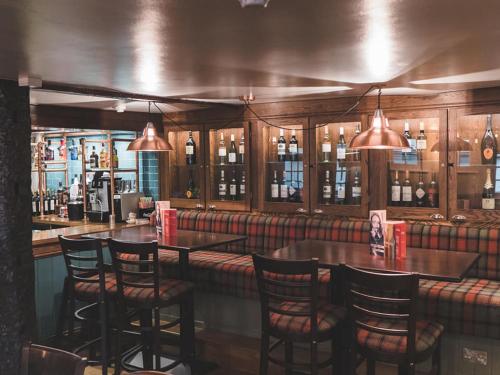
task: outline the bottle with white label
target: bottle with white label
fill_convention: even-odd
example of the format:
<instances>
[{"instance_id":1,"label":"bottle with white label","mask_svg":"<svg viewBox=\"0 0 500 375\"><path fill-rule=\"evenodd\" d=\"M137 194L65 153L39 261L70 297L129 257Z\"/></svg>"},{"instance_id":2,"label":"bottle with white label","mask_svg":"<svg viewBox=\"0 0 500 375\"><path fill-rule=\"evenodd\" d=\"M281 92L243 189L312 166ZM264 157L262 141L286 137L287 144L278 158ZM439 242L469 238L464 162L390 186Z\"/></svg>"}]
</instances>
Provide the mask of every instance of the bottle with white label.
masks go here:
<instances>
[{"instance_id":1,"label":"bottle with white label","mask_svg":"<svg viewBox=\"0 0 500 375\"><path fill-rule=\"evenodd\" d=\"M352 150L351 151L352 155L352 159L355 161L360 161L361 159L360 149L354 149ZM359 135L361 132L361 124L359 123L356 124L355 132L355 136Z\"/></svg>"},{"instance_id":2,"label":"bottle with white label","mask_svg":"<svg viewBox=\"0 0 500 375\"><path fill-rule=\"evenodd\" d=\"M218 149L219 163L222 165L227 163L227 150L225 145L224 136L224 135L221 131L219 145Z\"/></svg>"},{"instance_id":3,"label":"bottle with white label","mask_svg":"<svg viewBox=\"0 0 500 375\"><path fill-rule=\"evenodd\" d=\"M191 165L197 164L196 163L196 144L194 140L192 135L192 131L189 131L188 139L187 140L185 144L186 164Z\"/></svg>"},{"instance_id":4,"label":"bottle with white label","mask_svg":"<svg viewBox=\"0 0 500 375\"><path fill-rule=\"evenodd\" d=\"M427 138L425 134L425 129L424 122L422 121L420 121L419 126L419 135L417 136L416 145L417 150L426 150L427 148Z\"/></svg>"},{"instance_id":5,"label":"bottle with white label","mask_svg":"<svg viewBox=\"0 0 500 375\"><path fill-rule=\"evenodd\" d=\"M296 131L294 130L292 130L291 137L289 144L289 148L290 160L295 161L299 160L298 159L298 141L296 137Z\"/></svg>"},{"instance_id":6,"label":"bottle with white label","mask_svg":"<svg viewBox=\"0 0 500 375\"><path fill-rule=\"evenodd\" d=\"M486 170L486 178L485 183L483 187L482 200L482 209L492 210L495 209L494 186L492 183L491 173L491 169L489 168L487 169Z\"/></svg>"},{"instance_id":7,"label":"bottle with white label","mask_svg":"<svg viewBox=\"0 0 500 375\"><path fill-rule=\"evenodd\" d=\"M279 185L277 177L277 172L278 171L274 170L274 175L271 184L271 197L272 201L278 201L279 199Z\"/></svg>"},{"instance_id":8,"label":"bottle with white label","mask_svg":"<svg viewBox=\"0 0 500 375\"><path fill-rule=\"evenodd\" d=\"M231 200L237 200L237 185L236 176L236 172L233 168L232 174L232 178L229 185L229 196Z\"/></svg>"},{"instance_id":9,"label":"bottle with white label","mask_svg":"<svg viewBox=\"0 0 500 375\"><path fill-rule=\"evenodd\" d=\"M225 180L224 174L224 170L221 170L220 178L218 186L219 198L221 200L226 200L227 194L227 184Z\"/></svg>"},{"instance_id":10,"label":"bottle with white label","mask_svg":"<svg viewBox=\"0 0 500 375\"><path fill-rule=\"evenodd\" d=\"M411 206L413 200L412 187L411 185L409 172L407 169L406 173L402 188L402 202L403 206Z\"/></svg>"},{"instance_id":11,"label":"bottle with white label","mask_svg":"<svg viewBox=\"0 0 500 375\"><path fill-rule=\"evenodd\" d=\"M391 205L394 206L399 206L401 203L401 185L399 179L399 174L398 170L396 170L394 179L392 183L391 190Z\"/></svg>"},{"instance_id":12,"label":"bottle with white label","mask_svg":"<svg viewBox=\"0 0 500 375\"><path fill-rule=\"evenodd\" d=\"M238 163L243 164L245 163L245 148L244 133L242 132L238 148L238 155L239 159Z\"/></svg>"},{"instance_id":13,"label":"bottle with white label","mask_svg":"<svg viewBox=\"0 0 500 375\"><path fill-rule=\"evenodd\" d=\"M352 204L355 205L360 205L361 203L361 184L359 171L356 171L355 174L353 184L351 188Z\"/></svg>"},{"instance_id":14,"label":"bottle with white label","mask_svg":"<svg viewBox=\"0 0 500 375\"><path fill-rule=\"evenodd\" d=\"M237 160L237 151L235 142L235 138L234 134L231 134L230 137L230 144L228 156L228 160L229 164L236 164Z\"/></svg>"},{"instance_id":15,"label":"bottle with white label","mask_svg":"<svg viewBox=\"0 0 500 375\"><path fill-rule=\"evenodd\" d=\"M344 127L340 127L339 132L339 140L337 144L337 160L345 160L346 156L346 143L344 135Z\"/></svg>"},{"instance_id":16,"label":"bottle with white label","mask_svg":"<svg viewBox=\"0 0 500 375\"><path fill-rule=\"evenodd\" d=\"M328 170L326 171L325 172L325 180L323 186L322 192L323 204L328 205L330 204L332 195L332 186L330 182L330 171Z\"/></svg>"},{"instance_id":17,"label":"bottle with white label","mask_svg":"<svg viewBox=\"0 0 500 375\"><path fill-rule=\"evenodd\" d=\"M239 194L240 200L245 200L246 188L246 182L245 171L242 171L239 188Z\"/></svg>"},{"instance_id":18,"label":"bottle with white label","mask_svg":"<svg viewBox=\"0 0 500 375\"><path fill-rule=\"evenodd\" d=\"M282 179L280 183L280 197L281 201L286 202L288 199L288 187L286 177L286 171L283 171Z\"/></svg>"},{"instance_id":19,"label":"bottle with white label","mask_svg":"<svg viewBox=\"0 0 500 375\"><path fill-rule=\"evenodd\" d=\"M402 149L402 151L404 154L408 154L412 152L414 141L410 132L410 125L408 121L405 121L404 124L404 131L403 135L408 141L411 147Z\"/></svg>"},{"instance_id":20,"label":"bottle with white label","mask_svg":"<svg viewBox=\"0 0 500 375\"><path fill-rule=\"evenodd\" d=\"M418 207L424 207L426 204L427 200L425 186L423 181L423 177L422 173L420 173L419 178L415 191L415 205Z\"/></svg>"},{"instance_id":21,"label":"bottle with white label","mask_svg":"<svg viewBox=\"0 0 500 375\"><path fill-rule=\"evenodd\" d=\"M323 162L329 162L331 158L331 142L329 134L329 130L328 126L325 126L324 135L322 143L322 148Z\"/></svg>"},{"instance_id":22,"label":"bottle with white label","mask_svg":"<svg viewBox=\"0 0 500 375\"><path fill-rule=\"evenodd\" d=\"M345 183L345 167L341 167L340 170L340 177L339 175L339 171L337 171L338 181L336 181L335 188L335 204L344 204L345 202L346 196L345 192L346 188Z\"/></svg>"},{"instance_id":23,"label":"bottle with white label","mask_svg":"<svg viewBox=\"0 0 500 375\"><path fill-rule=\"evenodd\" d=\"M280 129L279 132L280 136L277 142L277 153L278 161L285 161L286 159L286 141L284 137L284 129Z\"/></svg>"}]
</instances>

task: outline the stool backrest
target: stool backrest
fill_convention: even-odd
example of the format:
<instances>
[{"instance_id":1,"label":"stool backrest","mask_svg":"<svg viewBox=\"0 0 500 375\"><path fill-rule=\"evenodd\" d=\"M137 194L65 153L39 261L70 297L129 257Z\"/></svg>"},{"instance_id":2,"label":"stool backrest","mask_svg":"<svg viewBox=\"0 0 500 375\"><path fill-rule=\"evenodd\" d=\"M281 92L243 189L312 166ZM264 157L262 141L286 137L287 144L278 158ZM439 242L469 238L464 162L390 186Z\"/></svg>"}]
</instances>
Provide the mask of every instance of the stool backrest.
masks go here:
<instances>
[{"instance_id":1,"label":"stool backrest","mask_svg":"<svg viewBox=\"0 0 500 375\"><path fill-rule=\"evenodd\" d=\"M86 360L78 355L57 349L28 343L23 346L21 357L21 366L20 375L83 375L87 364Z\"/></svg>"},{"instance_id":2,"label":"stool backrest","mask_svg":"<svg viewBox=\"0 0 500 375\"><path fill-rule=\"evenodd\" d=\"M66 266L68 275L68 280L70 284L70 290L74 292L75 283L82 283L90 285L99 283L100 298L104 299L106 282L105 277L103 254L101 241L96 239L70 239L59 235L59 240Z\"/></svg>"},{"instance_id":3,"label":"stool backrest","mask_svg":"<svg viewBox=\"0 0 500 375\"><path fill-rule=\"evenodd\" d=\"M296 317L309 317L311 320L311 335L315 336L317 332L318 277L318 259L294 261L272 259L257 254L253 254L253 258L261 304L262 322L263 330L268 330L270 325L270 314L274 313L287 316Z\"/></svg>"},{"instance_id":4,"label":"stool backrest","mask_svg":"<svg viewBox=\"0 0 500 375\"><path fill-rule=\"evenodd\" d=\"M118 296L119 300L124 304L124 290L128 287L153 290L155 301L159 301L159 286L160 280L159 273L158 250L158 245L157 241L139 243L135 242L118 241L110 239L108 243L112 259L113 269L116 276Z\"/></svg>"},{"instance_id":5,"label":"stool backrest","mask_svg":"<svg viewBox=\"0 0 500 375\"><path fill-rule=\"evenodd\" d=\"M340 266L344 288L344 295L348 310L350 322L353 328L353 335L356 335L357 329L363 329L371 333L381 334L387 336L395 336L407 339L407 353L411 359L415 355L416 321L418 298L419 275L412 273L380 273L365 271L342 264ZM376 323L382 320L389 323L382 327ZM393 324L394 328L390 328Z\"/></svg>"}]
</instances>

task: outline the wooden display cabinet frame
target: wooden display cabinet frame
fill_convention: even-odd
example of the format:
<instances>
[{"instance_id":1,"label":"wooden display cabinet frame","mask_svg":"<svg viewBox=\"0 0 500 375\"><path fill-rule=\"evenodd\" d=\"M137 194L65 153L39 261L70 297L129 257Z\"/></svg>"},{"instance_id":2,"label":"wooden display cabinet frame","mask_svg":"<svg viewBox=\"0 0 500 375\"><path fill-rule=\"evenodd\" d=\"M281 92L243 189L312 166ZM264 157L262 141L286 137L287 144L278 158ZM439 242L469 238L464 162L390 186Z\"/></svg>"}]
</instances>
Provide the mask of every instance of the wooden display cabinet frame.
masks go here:
<instances>
[{"instance_id":1,"label":"wooden display cabinet frame","mask_svg":"<svg viewBox=\"0 0 500 375\"><path fill-rule=\"evenodd\" d=\"M257 133L256 158L255 171L256 175L254 188L258 195L256 206L260 212L277 213L309 214L310 210L309 149L310 136L308 128L308 117L295 117L297 118L277 119L268 120L271 124L284 127L291 126L302 126L303 132L302 142L303 154L303 190L302 194L303 198L303 203L289 202L272 202L266 200L266 174L267 176L266 156L269 152L270 145L268 141L269 131L270 126L264 122L259 120L257 123ZM260 168L265 168L261 172ZM287 147L289 141L287 138Z\"/></svg>"},{"instance_id":2,"label":"wooden display cabinet frame","mask_svg":"<svg viewBox=\"0 0 500 375\"><path fill-rule=\"evenodd\" d=\"M467 221L488 222L500 220L500 210L468 209L458 208L458 177L459 169L457 157L456 146L456 136L458 129L460 117L472 115L500 114L500 103L491 105L477 106L470 106L459 108L450 109L449 118L449 151L448 155L449 193L449 209L448 211L449 219L453 221ZM481 141L485 129L481 128L479 134L480 136L479 141ZM465 218L462 220L456 220L461 216ZM497 141L497 147L500 146L498 139ZM480 182L482 187L483 181ZM499 151L497 148L497 155Z\"/></svg>"},{"instance_id":3,"label":"wooden display cabinet frame","mask_svg":"<svg viewBox=\"0 0 500 375\"><path fill-rule=\"evenodd\" d=\"M311 117L309 123L310 150L309 154L310 186L310 206L313 214L322 215L330 215L356 217L368 217L369 189L368 152L362 149L360 162L361 172L361 205L356 205L347 204L341 205L332 203L328 205L320 203L319 196L319 183L320 179L317 159L318 153L316 149L322 145L317 145L316 126L324 123L337 124L359 122L361 125L361 131L366 130L368 125L368 115L364 114L350 114L339 119L339 115L324 115ZM332 153L335 146L334 142L332 142ZM332 190L332 198L335 194L334 187ZM347 146L351 139L346 139Z\"/></svg>"},{"instance_id":4,"label":"wooden display cabinet frame","mask_svg":"<svg viewBox=\"0 0 500 375\"><path fill-rule=\"evenodd\" d=\"M393 219L442 220L446 219L447 215L448 199L448 170L447 166L448 144L448 113L447 109L430 109L428 110L386 111L383 112L389 120L402 120L407 119L411 120L423 118L439 118L439 158L437 176L438 176L439 202L439 208L421 207L403 207L389 206L388 201L388 196L389 182L392 178L389 174L388 168L389 152L380 153L377 157L377 162L380 170L382 183L382 190L378 193L387 210L387 217ZM419 133L412 132L415 138ZM427 147L430 148L434 145L428 144ZM372 117L371 115L368 120L371 121ZM411 166L410 170L415 168ZM375 166L370 164L372 168Z\"/></svg>"},{"instance_id":5,"label":"wooden display cabinet frame","mask_svg":"<svg viewBox=\"0 0 500 375\"><path fill-rule=\"evenodd\" d=\"M252 184L251 165L251 127L248 121L239 122L235 122L223 127L223 124L213 124L205 126L206 135L208 142L204 152L205 167L206 203L206 208L211 211L215 211L219 210L226 211L250 211L252 198L251 189ZM218 149L219 139L215 136L220 130L231 129L242 128L245 139L245 162L243 166L245 173L246 182L245 199L233 201L229 199L223 201L211 197L217 192L218 184L211 182L218 177L214 174L216 170L215 155ZM225 138L226 147L229 152L230 138ZM230 176L228 173L225 177L228 187L230 180ZM231 169L231 164L224 168L225 171ZM235 139L237 149L239 145L239 139Z\"/></svg>"}]
</instances>

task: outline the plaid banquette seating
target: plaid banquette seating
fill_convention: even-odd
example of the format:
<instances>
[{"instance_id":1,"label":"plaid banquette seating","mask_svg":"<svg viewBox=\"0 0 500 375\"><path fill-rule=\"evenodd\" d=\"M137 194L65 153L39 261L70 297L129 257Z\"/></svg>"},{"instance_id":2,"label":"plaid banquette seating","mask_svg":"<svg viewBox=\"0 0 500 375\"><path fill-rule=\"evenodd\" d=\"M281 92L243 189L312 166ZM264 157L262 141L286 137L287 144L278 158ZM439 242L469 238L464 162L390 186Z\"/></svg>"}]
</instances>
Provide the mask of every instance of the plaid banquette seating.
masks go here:
<instances>
[{"instance_id":1,"label":"plaid banquette seating","mask_svg":"<svg viewBox=\"0 0 500 375\"><path fill-rule=\"evenodd\" d=\"M178 229L195 230L246 235L248 239L243 243L235 244L228 247L195 252L190 255L191 278L195 281L198 289L248 298L258 298L256 282L251 253L262 253L285 246L290 243L306 239L367 243L369 234L369 222L360 220L322 219L303 217L288 217L270 216L239 213L211 213L192 211L178 211ZM408 247L477 252L482 254L477 266L473 268L462 282L447 282L424 280L420 282L421 312L423 318L441 322L445 327L447 332L500 339L500 228L479 228L431 224L412 223L407 225ZM177 273L177 253L172 251L162 251L160 256L164 271L171 277ZM320 270L320 295L327 299L330 276L328 271Z\"/></svg>"}]
</instances>

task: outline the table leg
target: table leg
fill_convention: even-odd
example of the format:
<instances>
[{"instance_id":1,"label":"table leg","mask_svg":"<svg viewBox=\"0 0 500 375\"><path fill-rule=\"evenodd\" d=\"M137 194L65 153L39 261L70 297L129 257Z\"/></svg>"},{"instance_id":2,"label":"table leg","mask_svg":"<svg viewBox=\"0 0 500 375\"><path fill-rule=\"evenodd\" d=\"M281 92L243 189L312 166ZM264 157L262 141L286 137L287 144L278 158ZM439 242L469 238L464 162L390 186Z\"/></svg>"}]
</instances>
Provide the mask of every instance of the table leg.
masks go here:
<instances>
[{"instance_id":1,"label":"table leg","mask_svg":"<svg viewBox=\"0 0 500 375\"><path fill-rule=\"evenodd\" d=\"M179 259L180 279L183 280L190 280L189 275L189 251L180 251L179 254Z\"/></svg>"}]
</instances>

